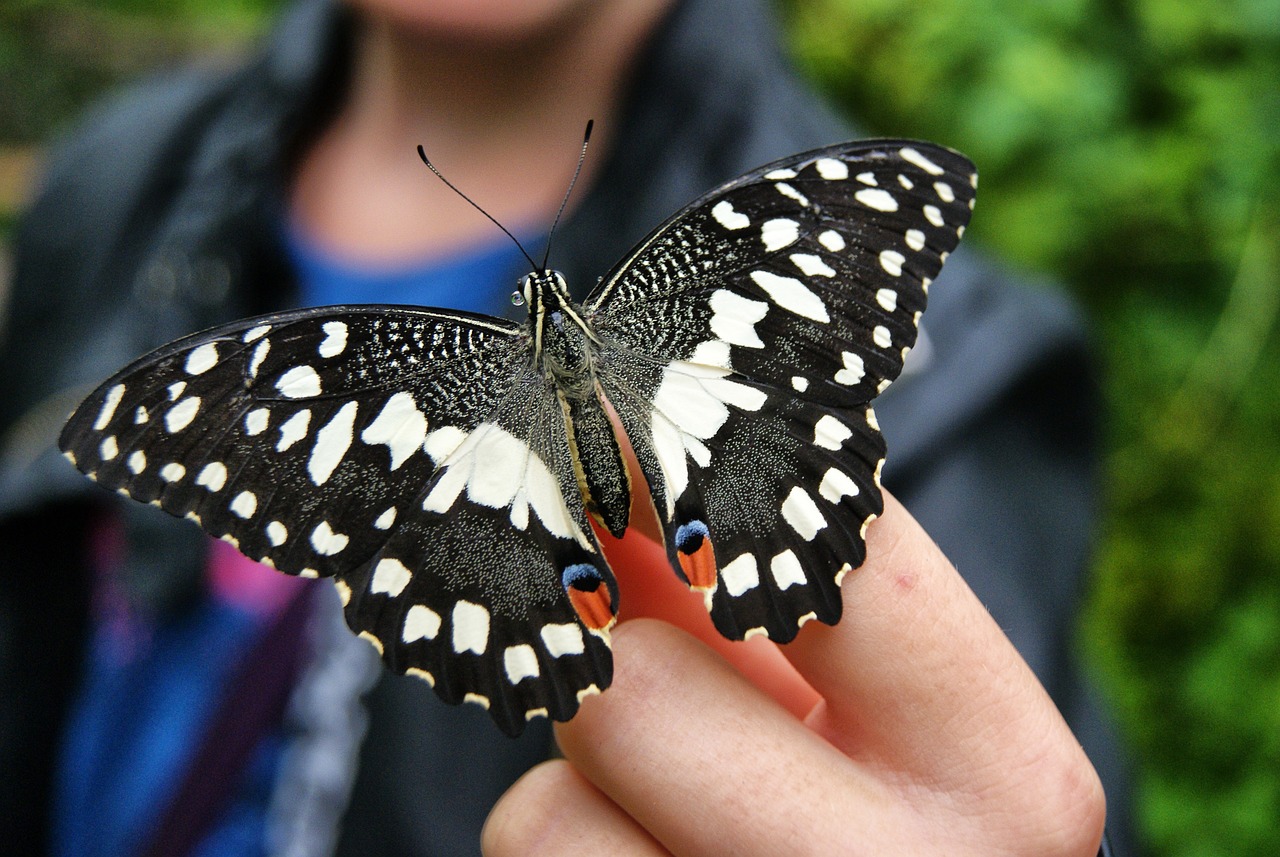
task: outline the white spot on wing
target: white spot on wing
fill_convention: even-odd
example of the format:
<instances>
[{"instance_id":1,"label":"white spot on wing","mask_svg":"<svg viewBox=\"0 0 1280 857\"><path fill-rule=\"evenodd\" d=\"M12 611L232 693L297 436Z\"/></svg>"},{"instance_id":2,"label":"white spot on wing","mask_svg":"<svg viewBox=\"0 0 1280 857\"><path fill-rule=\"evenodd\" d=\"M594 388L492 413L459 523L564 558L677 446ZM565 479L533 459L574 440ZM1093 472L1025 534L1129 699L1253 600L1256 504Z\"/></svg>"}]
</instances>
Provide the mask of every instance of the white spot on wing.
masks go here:
<instances>
[{"instance_id":1,"label":"white spot on wing","mask_svg":"<svg viewBox=\"0 0 1280 857\"><path fill-rule=\"evenodd\" d=\"M772 252L795 243L799 237L799 225L796 221L785 218L777 218L764 222L761 231L761 238L767 251Z\"/></svg>"},{"instance_id":2,"label":"white spot on wing","mask_svg":"<svg viewBox=\"0 0 1280 857\"><path fill-rule=\"evenodd\" d=\"M370 591L374 593L383 593L394 597L400 595L411 581L412 575L409 568L397 559L391 558L384 558L379 561L375 567L370 584Z\"/></svg>"},{"instance_id":3,"label":"white spot on wing","mask_svg":"<svg viewBox=\"0 0 1280 857\"><path fill-rule=\"evenodd\" d=\"M915 149L910 147L905 147L898 152L903 159L923 170L931 175L939 175L943 173L943 169Z\"/></svg>"},{"instance_id":4,"label":"white spot on wing","mask_svg":"<svg viewBox=\"0 0 1280 857\"><path fill-rule=\"evenodd\" d=\"M836 276L836 271L817 255L801 253L790 254L790 259L803 274L810 277L819 276L830 278Z\"/></svg>"},{"instance_id":5,"label":"white spot on wing","mask_svg":"<svg viewBox=\"0 0 1280 857\"><path fill-rule=\"evenodd\" d=\"M815 424L814 444L830 450L839 450L847 439L852 436L852 431L833 416L828 414L820 418Z\"/></svg>"},{"instance_id":6,"label":"white spot on wing","mask_svg":"<svg viewBox=\"0 0 1280 857\"><path fill-rule=\"evenodd\" d=\"M461 600L455 604L452 614L452 642L454 651L460 654L465 651L470 651L476 654L484 654L487 648L490 620L490 613L484 606Z\"/></svg>"},{"instance_id":7,"label":"white spot on wing","mask_svg":"<svg viewBox=\"0 0 1280 857\"><path fill-rule=\"evenodd\" d=\"M313 531L310 537L311 544L317 553L326 556L333 556L343 551L349 542L349 536L334 532L327 521L322 521Z\"/></svg>"},{"instance_id":8,"label":"white spot on wing","mask_svg":"<svg viewBox=\"0 0 1280 857\"><path fill-rule=\"evenodd\" d=\"M319 375L313 367L303 365L292 368L285 372L277 381L275 386L282 395L289 398L302 398L318 396L322 391Z\"/></svg>"},{"instance_id":9,"label":"white spot on wing","mask_svg":"<svg viewBox=\"0 0 1280 857\"><path fill-rule=\"evenodd\" d=\"M343 580L334 578L334 586L339 596L341 604L345 607L349 604L352 593L350 586Z\"/></svg>"},{"instance_id":10,"label":"white spot on wing","mask_svg":"<svg viewBox=\"0 0 1280 857\"><path fill-rule=\"evenodd\" d=\"M764 344L759 338L753 326L768 313L769 305L765 302L752 300L722 289L714 292L709 301L713 314L709 323L711 331L721 340L732 345L755 348L763 348Z\"/></svg>"},{"instance_id":11,"label":"white spot on wing","mask_svg":"<svg viewBox=\"0 0 1280 857\"><path fill-rule=\"evenodd\" d=\"M804 392L808 389L809 383L808 379L802 376L793 376L790 380L793 388L799 392Z\"/></svg>"},{"instance_id":12,"label":"white spot on wing","mask_svg":"<svg viewBox=\"0 0 1280 857\"><path fill-rule=\"evenodd\" d=\"M228 475L227 469L222 462L211 462L204 467L197 476L195 481L197 485L204 487L213 492L220 491L225 485Z\"/></svg>"},{"instance_id":13,"label":"white spot on wing","mask_svg":"<svg viewBox=\"0 0 1280 857\"><path fill-rule=\"evenodd\" d=\"M751 279L766 292L777 305L795 314L823 323L829 322L829 316L825 305L820 297L795 278L779 276L767 271L755 271L750 274Z\"/></svg>"},{"instance_id":14,"label":"white spot on wing","mask_svg":"<svg viewBox=\"0 0 1280 857\"><path fill-rule=\"evenodd\" d=\"M818 240L821 245L832 252L839 252L845 249L846 245L845 239L837 232L833 230L826 230L818 235Z\"/></svg>"},{"instance_id":15,"label":"white spot on wing","mask_svg":"<svg viewBox=\"0 0 1280 857\"><path fill-rule=\"evenodd\" d=\"M874 174L870 172L865 172L857 174L856 179L862 184L870 186L878 186L878 182Z\"/></svg>"},{"instance_id":16,"label":"white spot on wing","mask_svg":"<svg viewBox=\"0 0 1280 857\"><path fill-rule=\"evenodd\" d=\"M889 193L881 189L864 188L858 191L854 195L855 200L869 208L883 212L890 213L898 211L898 204L895 198Z\"/></svg>"},{"instance_id":17,"label":"white spot on wing","mask_svg":"<svg viewBox=\"0 0 1280 857\"><path fill-rule=\"evenodd\" d=\"M944 182L939 181L934 183L934 189L941 200L947 203L954 202L955 198L954 192L950 185Z\"/></svg>"},{"instance_id":18,"label":"white spot on wing","mask_svg":"<svg viewBox=\"0 0 1280 857\"><path fill-rule=\"evenodd\" d=\"M927 220L933 225L937 227L942 227L945 223L940 210L936 206L930 205L924 205L922 210Z\"/></svg>"},{"instance_id":19,"label":"white spot on wing","mask_svg":"<svg viewBox=\"0 0 1280 857\"><path fill-rule=\"evenodd\" d=\"M832 158L823 158L815 161L815 166L819 175L824 179L831 180L840 180L847 179L849 174L848 166L842 161Z\"/></svg>"},{"instance_id":20,"label":"white spot on wing","mask_svg":"<svg viewBox=\"0 0 1280 857\"><path fill-rule=\"evenodd\" d=\"M326 482L341 462L353 440L353 428L358 406L357 401L347 401L327 424L317 432L315 444L308 462L308 472L314 484L318 486Z\"/></svg>"},{"instance_id":21,"label":"white spot on wing","mask_svg":"<svg viewBox=\"0 0 1280 857\"><path fill-rule=\"evenodd\" d=\"M584 640L580 627L575 624L547 624L542 627L540 635L548 653L557 658L566 655L582 654L585 650Z\"/></svg>"},{"instance_id":22,"label":"white spot on wing","mask_svg":"<svg viewBox=\"0 0 1280 857\"><path fill-rule=\"evenodd\" d=\"M785 182L779 182L774 186L782 195L794 200L804 207L809 207L809 199L789 184Z\"/></svg>"},{"instance_id":23,"label":"white spot on wing","mask_svg":"<svg viewBox=\"0 0 1280 857\"><path fill-rule=\"evenodd\" d=\"M270 340L262 340L255 348L250 361L248 372L250 378L256 378L260 367L262 363L265 359L270 349Z\"/></svg>"},{"instance_id":24,"label":"white spot on wing","mask_svg":"<svg viewBox=\"0 0 1280 857\"><path fill-rule=\"evenodd\" d=\"M431 432L426 436L423 446L425 451L436 465L440 465L446 458L454 452L467 437L467 432L453 426L445 426Z\"/></svg>"},{"instance_id":25,"label":"white spot on wing","mask_svg":"<svg viewBox=\"0 0 1280 857\"><path fill-rule=\"evenodd\" d=\"M428 422L424 413L419 409L413 396L403 391L394 394L388 399L379 415L361 432L361 440L367 444L385 444L390 454L390 470L395 471L415 452L422 446L427 435Z\"/></svg>"},{"instance_id":26,"label":"white spot on wing","mask_svg":"<svg viewBox=\"0 0 1280 857\"><path fill-rule=\"evenodd\" d=\"M731 368L729 343L719 340L711 340L698 344L688 359L691 363L708 365L727 369Z\"/></svg>"},{"instance_id":27,"label":"white spot on wing","mask_svg":"<svg viewBox=\"0 0 1280 857\"><path fill-rule=\"evenodd\" d=\"M733 204L726 200L722 200L712 207L711 213L715 220L723 227L730 230L736 230L744 228L750 225L749 217L734 210Z\"/></svg>"},{"instance_id":28,"label":"white spot on wing","mask_svg":"<svg viewBox=\"0 0 1280 857\"><path fill-rule=\"evenodd\" d=\"M437 636L443 620L440 615L425 605L415 604L410 607L406 613L402 633L402 640L406 643L411 643L421 639L432 640Z\"/></svg>"},{"instance_id":29,"label":"white spot on wing","mask_svg":"<svg viewBox=\"0 0 1280 857\"><path fill-rule=\"evenodd\" d=\"M276 446L278 452L285 452L296 442L306 436L308 430L311 413L309 409L304 409L291 417L279 427L280 438Z\"/></svg>"},{"instance_id":30,"label":"white spot on wing","mask_svg":"<svg viewBox=\"0 0 1280 857\"><path fill-rule=\"evenodd\" d=\"M170 433L176 433L186 428L193 421L199 410L201 402L200 397L192 396L181 400L166 413L164 420L166 428Z\"/></svg>"},{"instance_id":31,"label":"white spot on wing","mask_svg":"<svg viewBox=\"0 0 1280 857\"><path fill-rule=\"evenodd\" d=\"M345 350L347 343L348 329L346 323L339 321L332 321L322 324L326 337L318 347L318 353L323 358L329 358L339 355Z\"/></svg>"},{"instance_id":32,"label":"white spot on wing","mask_svg":"<svg viewBox=\"0 0 1280 857\"><path fill-rule=\"evenodd\" d=\"M162 480L169 483L173 483L181 480L186 475L186 469L181 463L171 462L164 465L159 471L159 475Z\"/></svg>"},{"instance_id":33,"label":"white spot on wing","mask_svg":"<svg viewBox=\"0 0 1280 857\"><path fill-rule=\"evenodd\" d=\"M140 474L146 469L146 458L145 453L141 450L135 450L128 458L126 463L129 470L136 475Z\"/></svg>"},{"instance_id":34,"label":"white spot on wing","mask_svg":"<svg viewBox=\"0 0 1280 857\"><path fill-rule=\"evenodd\" d=\"M102 408L92 427L96 431L100 431L105 428L112 418L126 390L125 384L117 384L110 389L105 396Z\"/></svg>"},{"instance_id":35,"label":"white spot on wing","mask_svg":"<svg viewBox=\"0 0 1280 857\"><path fill-rule=\"evenodd\" d=\"M267 429L269 422L269 411L265 408L257 408L247 414L244 421L246 435L255 436L261 433Z\"/></svg>"},{"instance_id":36,"label":"white spot on wing","mask_svg":"<svg viewBox=\"0 0 1280 857\"><path fill-rule=\"evenodd\" d=\"M905 257L898 251L886 249L879 254L879 261L882 268L892 276L897 277L901 276L903 268L902 267L905 262Z\"/></svg>"},{"instance_id":37,"label":"white spot on wing","mask_svg":"<svg viewBox=\"0 0 1280 857\"><path fill-rule=\"evenodd\" d=\"M892 340L890 332L886 327L877 325L873 330L873 340L878 347L887 348L891 346Z\"/></svg>"},{"instance_id":38,"label":"white spot on wing","mask_svg":"<svg viewBox=\"0 0 1280 857\"><path fill-rule=\"evenodd\" d=\"M215 343L210 342L201 345L191 351L188 355L185 365L185 371L192 375L200 375L214 367L218 361L218 353Z\"/></svg>"},{"instance_id":39,"label":"white spot on wing","mask_svg":"<svg viewBox=\"0 0 1280 857\"><path fill-rule=\"evenodd\" d=\"M744 553L722 567L720 574L727 593L735 598L759 585L758 565L755 556L749 553Z\"/></svg>"},{"instance_id":40,"label":"white spot on wing","mask_svg":"<svg viewBox=\"0 0 1280 857\"><path fill-rule=\"evenodd\" d=\"M185 390L187 385L186 381L180 381L169 385L167 389L168 395L170 401L176 401L182 394Z\"/></svg>"},{"instance_id":41,"label":"white spot on wing","mask_svg":"<svg viewBox=\"0 0 1280 857\"><path fill-rule=\"evenodd\" d=\"M799 486L793 488L782 505L781 510L783 518L797 534L807 541L812 541L818 532L827 526L827 522L810 496Z\"/></svg>"},{"instance_id":42,"label":"white spot on wing","mask_svg":"<svg viewBox=\"0 0 1280 857\"><path fill-rule=\"evenodd\" d=\"M540 672L535 651L529 644L519 644L505 648L504 654L504 668L509 682L514 685L527 678L537 678Z\"/></svg>"},{"instance_id":43,"label":"white spot on wing","mask_svg":"<svg viewBox=\"0 0 1280 857\"><path fill-rule=\"evenodd\" d=\"M882 288L877 291L876 296L877 303L884 309L889 312L895 311L897 304L898 295L896 291L888 288Z\"/></svg>"},{"instance_id":44,"label":"white spot on wing","mask_svg":"<svg viewBox=\"0 0 1280 857\"><path fill-rule=\"evenodd\" d=\"M825 474L819 485L818 493L824 499L833 504L838 504L844 496L857 496L861 492L855 482L841 470L831 467Z\"/></svg>"},{"instance_id":45,"label":"white spot on wing","mask_svg":"<svg viewBox=\"0 0 1280 857\"><path fill-rule=\"evenodd\" d=\"M251 343L260 338L271 330L272 325L259 325L246 332L242 338L242 342L246 344Z\"/></svg>"},{"instance_id":46,"label":"white spot on wing","mask_svg":"<svg viewBox=\"0 0 1280 857\"><path fill-rule=\"evenodd\" d=\"M842 355L843 368L835 373L834 380L842 385L851 386L858 384L865 376L865 365L861 356L855 353L844 351Z\"/></svg>"},{"instance_id":47,"label":"white spot on wing","mask_svg":"<svg viewBox=\"0 0 1280 857\"><path fill-rule=\"evenodd\" d=\"M134 424L139 425L146 424L150 418L149 413L145 407L141 406L136 408L134 418Z\"/></svg>"},{"instance_id":48,"label":"white spot on wing","mask_svg":"<svg viewBox=\"0 0 1280 857\"><path fill-rule=\"evenodd\" d=\"M253 515L257 508L257 500L256 495L249 491L242 491L234 497L230 504L230 509L234 514L243 519L247 519Z\"/></svg>"},{"instance_id":49,"label":"white spot on wing","mask_svg":"<svg viewBox=\"0 0 1280 857\"><path fill-rule=\"evenodd\" d=\"M397 509L393 506L387 509L374 521L373 526L377 529L387 531L395 521L397 514Z\"/></svg>"},{"instance_id":50,"label":"white spot on wing","mask_svg":"<svg viewBox=\"0 0 1280 857\"><path fill-rule=\"evenodd\" d=\"M763 178L770 180L783 180L795 178L797 174L794 169L784 168L778 168L764 175Z\"/></svg>"},{"instance_id":51,"label":"white spot on wing","mask_svg":"<svg viewBox=\"0 0 1280 857\"><path fill-rule=\"evenodd\" d=\"M566 505L557 480L539 456L523 441L495 424L483 423L468 435L459 431L465 439L452 451L443 464L444 469L423 502L423 510L443 513L450 509L464 488L471 502L497 509L511 505L511 520L516 526L522 519L527 525L529 509L533 511L549 532L562 538L573 538L589 550L595 550L571 515Z\"/></svg>"},{"instance_id":52,"label":"white spot on wing","mask_svg":"<svg viewBox=\"0 0 1280 857\"><path fill-rule=\"evenodd\" d=\"M266 526L265 531L268 541L272 546L277 547L284 543L288 537L288 533L287 529L283 523L279 521L272 521Z\"/></svg>"},{"instance_id":53,"label":"white spot on wing","mask_svg":"<svg viewBox=\"0 0 1280 857\"><path fill-rule=\"evenodd\" d=\"M728 404L748 412L760 410L768 396L758 389L727 378L727 370L675 360L666 367L652 402L651 420L654 448L666 484L668 512L674 509L674 500L682 494L688 483L687 454L703 467L710 463L710 453L702 441L714 436L729 418Z\"/></svg>"},{"instance_id":54,"label":"white spot on wing","mask_svg":"<svg viewBox=\"0 0 1280 857\"><path fill-rule=\"evenodd\" d=\"M926 241L924 233L916 229L908 229L905 234L905 240L908 247L913 250L919 251L924 248Z\"/></svg>"},{"instance_id":55,"label":"white spot on wing","mask_svg":"<svg viewBox=\"0 0 1280 857\"><path fill-rule=\"evenodd\" d=\"M800 562L793 551L789 549L771 558L770 566L771 575L780 590L784 590L794 585L802 585L808 583Z\"/></svg>"}]
</instances>

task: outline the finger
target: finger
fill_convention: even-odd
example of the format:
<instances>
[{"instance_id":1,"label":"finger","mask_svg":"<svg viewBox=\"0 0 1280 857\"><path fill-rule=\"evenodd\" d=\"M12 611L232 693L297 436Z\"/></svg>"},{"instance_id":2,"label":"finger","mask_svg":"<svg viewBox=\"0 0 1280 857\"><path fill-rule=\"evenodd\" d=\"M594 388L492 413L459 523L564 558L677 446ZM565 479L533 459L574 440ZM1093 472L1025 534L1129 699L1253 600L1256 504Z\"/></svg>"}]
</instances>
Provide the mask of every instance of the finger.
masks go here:
<instances>
[{"instance_id":1,"label":"finger","mask_svg":"<svg viewBox=\"0 0 1280 857\"><path fill-rule=\"evenodd\" d=\"M912 782L926 782L943 791L995 797L996 792L1049 813L1096 802L1100 791L1092 769L1063 719L1031 671L961 577L905 509L886 493L884 515L869 528L867 562L843 581L844 615L835 627L810 623L784 653L824 699L809 717L808 724L851 757L907 774Z\"/></svg>"},{"instance_id":2,"label":"finger","mask_svg":"<svg viewBox=\"0 0 1280 857\"><path fill-rule=\"evenodd\" d=\"M822 842L830 853L852 853L854 841L840 842L854 831L859 848L870 842L890 842L886 832L894 830L912 844L917 817L869 773L862 770L751 684L702 643L664 623L640 620L621 625L614 636L615 680L607 694L587 700L572 722L557 725L557 736L567 759L672 853L682 855L770 855L794 851L797 842ZM926 853L920 848L907 848L899 853Z\"/></svg>"},{"instance_id":3,"label":"finger","mask_svg":"<svg viewBox=\"0 0 1280 857\"><path fill-rule=\"evenodd\" d=\"M539 855L574 856L626 855L630 857L657 857L668 854L642 827L563 760L553 760L533 768L508 790L491 811L481 835L482 852L489 857L535 857Z\"/></svg>"},{"instance_id":4,"label":"finger","mask_svg":"<svg viewBox=\"0 0 1280 857\"><path fill-rule=\"evenodd\" d=\"M603 530L597 532L621 590L620 617L624 621L644 617L660 619L683 629L709 646L754 684L784 706L797 718L805 717L820 698L772 642L760 637L744 642L727 640L715 629L702 597L692 591L674 574L663 546L652 541L642 534L629 531L622 539L615 539Z\"/></svg>"}]
</instances>

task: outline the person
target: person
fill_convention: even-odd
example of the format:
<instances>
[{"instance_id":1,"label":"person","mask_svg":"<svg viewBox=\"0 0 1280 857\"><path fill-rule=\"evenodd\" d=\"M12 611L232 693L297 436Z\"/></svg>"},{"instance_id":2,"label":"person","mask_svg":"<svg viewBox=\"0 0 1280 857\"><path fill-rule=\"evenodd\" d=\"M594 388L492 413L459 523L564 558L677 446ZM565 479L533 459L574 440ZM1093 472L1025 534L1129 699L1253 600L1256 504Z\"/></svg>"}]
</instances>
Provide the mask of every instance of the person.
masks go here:
<instances>
[{"instance_id":1,"label":"person","mask_svg":"<svg viewBox=\"0 0 1280 857\"><path fill-rule=\"evenodd\" d=\"M854 136L788 69L763 3L722 0L540 0L534 3L301 0L258 54L234 70L201 68L143 84L93 115L53 153L44 185L18 233L12 305L3 344L0 644L0 758L8 775L0 793L0 841L21 854L460 854L483 845L486 853L964 853L1095 854L1102 836L1106 782L1112 836L1124 833L1126 788L1118 748L1071 657L1069 633L1091 534L1096 401L1086 341L1070 308L965 247L934 284L922 342L908 371L876 404L888 443L886 514L868 530L868 563L844 582L845 616L836 627L809 627L788 647L718 642L650 541L629 533L616 557L627 616L615 632L615 685L566 724L533 723L520 740L502 738L479 709L438 705L422 682L380 673L365 644L337 633L333 593L260 570L151 509L113 506L52 451L61 420L88 387L147 348L214 323L290 305L367 302L445 305L501 314L524 261L512 243L421 167L413 146L421 142L452 181L531 246L539 244L557 208L585 118L598 127L575 202L556 235L552 261L581 295L650 228L705 189L776 157Z\"/></svg>"}]
</instances>

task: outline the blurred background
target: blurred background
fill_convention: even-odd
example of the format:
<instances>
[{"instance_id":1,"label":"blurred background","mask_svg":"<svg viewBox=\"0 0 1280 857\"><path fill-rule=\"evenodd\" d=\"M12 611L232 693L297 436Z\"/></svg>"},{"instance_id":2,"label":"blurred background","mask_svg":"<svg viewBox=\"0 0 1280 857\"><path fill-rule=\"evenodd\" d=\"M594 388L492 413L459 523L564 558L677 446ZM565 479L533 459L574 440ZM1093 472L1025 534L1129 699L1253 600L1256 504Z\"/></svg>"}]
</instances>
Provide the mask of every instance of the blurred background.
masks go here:
<instances>
[{"instance_id":1,"label":"blurred background","mask_svg":"<svg viewBox=\"0 0 1280 857\"><path fill-rule=\"evenodd\" d=\"M778 0L797 64L872 134L929 138L965 151L982 169L982 198L969 237L1021 266L1052 274L1090 316L1103 366L1108 409L1103 526L1078 644L1115 709L1136 762L1138 828L1149 855L1280 855L1280 0ZM0 325L8 269L7 240L38 175L42 147L97 97L136 76L186 62L231 63L268 24L280 0L1 0L0 5Z\"/></svg>"}]
</instances>

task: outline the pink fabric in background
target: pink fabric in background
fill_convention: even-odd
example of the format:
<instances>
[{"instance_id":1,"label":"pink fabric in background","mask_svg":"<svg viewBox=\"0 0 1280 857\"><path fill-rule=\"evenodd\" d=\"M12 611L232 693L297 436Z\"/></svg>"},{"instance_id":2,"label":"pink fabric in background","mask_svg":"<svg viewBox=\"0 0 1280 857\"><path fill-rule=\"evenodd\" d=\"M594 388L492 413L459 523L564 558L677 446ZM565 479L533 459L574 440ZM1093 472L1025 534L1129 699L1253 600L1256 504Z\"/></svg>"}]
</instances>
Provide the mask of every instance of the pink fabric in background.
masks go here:
<instances>
[{"instance_id":1,"label":"pink fabric in background","mask_svg":"<svg viewBox=\"0 0 1280 857\"><path fill-rule=\"evenodd\" d=\"M220 540L211 540L208 558L207 572L211 594L228 603L260 616L274 615L301 587L308 585L310 581L279 572L246 557L230 545Z\"/></svg>"}]
</instances>

